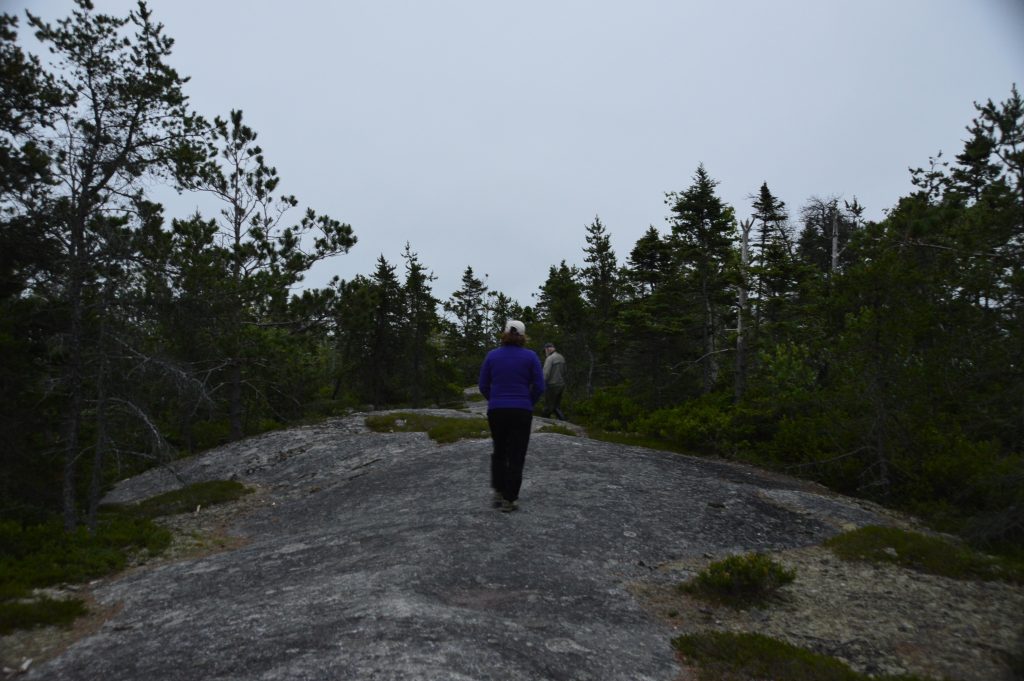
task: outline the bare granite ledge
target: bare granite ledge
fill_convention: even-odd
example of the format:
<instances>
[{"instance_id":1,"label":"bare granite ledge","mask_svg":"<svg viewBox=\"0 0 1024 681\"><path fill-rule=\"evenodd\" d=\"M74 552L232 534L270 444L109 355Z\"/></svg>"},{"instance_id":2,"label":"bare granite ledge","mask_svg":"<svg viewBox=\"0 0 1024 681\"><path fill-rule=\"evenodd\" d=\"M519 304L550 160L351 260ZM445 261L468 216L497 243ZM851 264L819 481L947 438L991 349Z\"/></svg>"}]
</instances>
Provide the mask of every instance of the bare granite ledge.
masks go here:
<instances>
[{"instance_id":1,"label":"bare granite ledge","mask_svg":"<svg viewBox=\"0 0 1024 681\"><path fill-rule=\"evenodd\" d=\"M816 545L845 526L892 522L875 508L802 482L740 466L556 434L533 434L519 512L501 515L489 506L489 440L475 440L440 446L419 433L376 434L366 430L362 413L316 425L275 432L234 443L174 465L186 482L231 478L261 488L262 501L228 529L241 540L230 550L131 571L95 586L92 597L115 613L99 629L20 678L36 680L152 681L328 679L619 680L674 680L681 671L670 644L675 631L635 594L635 583L670 584L684 579L694 558L756 550L779 551ZM120 483L107 500L132 501L177 487L176 477L161 469Z\"/></svg>"}]
</instances>

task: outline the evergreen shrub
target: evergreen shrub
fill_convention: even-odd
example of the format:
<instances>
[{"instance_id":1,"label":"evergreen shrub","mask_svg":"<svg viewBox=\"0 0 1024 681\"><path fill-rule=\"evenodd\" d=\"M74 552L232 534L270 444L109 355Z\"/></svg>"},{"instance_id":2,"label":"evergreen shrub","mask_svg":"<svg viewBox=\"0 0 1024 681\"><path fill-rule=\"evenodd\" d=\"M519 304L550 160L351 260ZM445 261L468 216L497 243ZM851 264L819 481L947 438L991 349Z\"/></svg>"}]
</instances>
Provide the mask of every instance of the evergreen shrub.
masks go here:
<instances>
[{"instance_id":1,"label":"evergreen shrub","mask_svg":"<svg viewBox=\"0 0 1024 681\"><path fill-rule=\"evenodd\" d=\"M192 451L202 451L230 442L230 425L227 419L216 420L202 421L192 424L191 429Z\"/></svg>"},{"instance_id":2,"label":"evergreen shrub","mask_svg":"<svg viewBox=\"0 0 1024 681\"><path fill-rule=\"evenodd\" d=\"M590 398L581 401L575 405L574 412L582 423L591 427L609 431L623 431L630 432L634 430L636 422L643 416L644 410L631 393L630 385L623 384L596 390Z\"/></svg>"},{"instance_id":3,"label":"evergreen shrub","mask_svg":"<svg viewBox=\"0 0 1024 681\"><path fill-rule=\"evenodd\" d=\"M796 576L795 571L786 568L764 554L754 553L733 556L712 563L691 580L679 586L684 592L737 607L743 607L763 602L780 588L794 581Z\"/></svg>"},{"instance_id":4,"label":"evergreen shrub","mask_svg":"<svg viewBox=\"0 0 1024 681\"><path fill-rule=\"evenodd\" d=\"M734 444L739 438L734 427L732 409L727 397L721 394L710 394L678 406L658 410L649 415L638 419L635 428L642 435L666 440L677 448L707 454L723 454L732 450Z\"/></svg>"},{"instance_id":5,"label":"evergreen shrub","mask_svg":"<svg viewBox=\"0 0 1024 681\"><path fill-rule=\"evenodd\" d=\"M56 624L67 624L77 616L84 613L84 605L79 599L61 600L33 594L34 589L69 583L79 583L123 569L129 553L145 550L153 555L161 553L170 543L171 536L169 531L154 524L148 519L129 514L104 512L99 515L96 534L91 536L83 526L72 532L65 532L59 519L55 518L43 524L27 525L12 521L0 521L0 634L19 628Z\"/></svg>"}]
</instances>

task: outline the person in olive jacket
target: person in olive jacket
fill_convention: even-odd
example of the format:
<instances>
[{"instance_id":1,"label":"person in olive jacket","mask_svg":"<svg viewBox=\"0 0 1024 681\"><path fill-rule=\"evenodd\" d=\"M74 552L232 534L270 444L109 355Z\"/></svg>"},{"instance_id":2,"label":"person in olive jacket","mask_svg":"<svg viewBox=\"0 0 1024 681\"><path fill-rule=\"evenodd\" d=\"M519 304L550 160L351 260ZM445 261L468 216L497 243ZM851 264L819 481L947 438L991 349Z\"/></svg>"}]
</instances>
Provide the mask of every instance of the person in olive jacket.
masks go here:
<instances>
[{"instance_id":1,"label":"person in olive jacket","mask_svg":"<svg viewBox=\"0 0 1024 681\"><path fill-rule=\"evenodd\" d=\"M560 420L565 420L565 416L559 407L565 387L566 363L564 358L556 349L553 343L547 342L544 347L546 354L546 358L543 365L543 373L546 387L544 397L545 405L541 416L548 417L553 414Z\"/></svg>"}]
</instances>

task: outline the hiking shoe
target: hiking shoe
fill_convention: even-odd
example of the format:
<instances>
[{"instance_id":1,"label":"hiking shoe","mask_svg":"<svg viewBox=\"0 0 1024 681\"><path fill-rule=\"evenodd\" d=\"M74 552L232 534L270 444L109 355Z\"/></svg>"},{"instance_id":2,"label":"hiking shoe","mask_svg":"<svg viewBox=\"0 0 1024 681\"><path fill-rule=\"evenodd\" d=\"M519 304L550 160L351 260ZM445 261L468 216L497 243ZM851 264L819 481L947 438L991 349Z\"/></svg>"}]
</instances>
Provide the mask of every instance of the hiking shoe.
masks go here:
<instances>
[{"instance_id":1,"label":"hiking shoe","mask_svg":"<svg viewBox=\"0 0 1024 681\"><path fill-rule=\"evenodd\" d=\"M500 492L493 490L492 508L500 508L504 502L504 499Z\"/></svg>"},{"instance_id":2,"label":"hiking shoe","mask_svg":"<svg viewBox=\"0 0 1024 681\"><path fill-rule=\"evenodd\" d=\"M512 501L502 500L500 507L500 511L506 513L514 512L518 509L518 505L516 501Z\"/></svg>"}]
</instances>

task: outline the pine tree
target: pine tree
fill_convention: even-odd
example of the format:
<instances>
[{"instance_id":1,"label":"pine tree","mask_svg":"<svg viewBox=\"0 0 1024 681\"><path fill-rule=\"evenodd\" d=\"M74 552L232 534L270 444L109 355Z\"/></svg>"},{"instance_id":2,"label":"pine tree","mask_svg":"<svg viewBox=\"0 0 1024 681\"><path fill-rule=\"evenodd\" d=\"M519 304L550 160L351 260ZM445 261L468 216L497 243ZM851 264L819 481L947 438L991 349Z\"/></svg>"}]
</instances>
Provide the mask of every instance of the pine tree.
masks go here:
<instances>
[{"instance_id":1,"label":"pine tree","mask_svg":"<svg viewBox=\"0 0 1024 681\"><path fill-rule=\"evenodd\" d=\"M28 12L29 21L40 41L50 49L54 71L60 74L58 104L53 111L54 128L36 128L34 146L53 161L47 172L56 180L46 195L36 195L34 209L46 217L47 241L56 248L48 265L46 296L59 301L66 325L61 335L65 349L59 369L62 394L60 446L64 452L63 501L65 526L69 529L77 525L77 471L83 448L83 418L97 388L95 368L104 366L90 361L88 354L108 306L102 304L104 287L119 287L109 277L128 276L131 269L112 266L125 255L119 250L126 230L138 229L136 216L143 212L141 192L147 181L164 176L191 156L189 141L196 131L195 118L188 112L182 88L184 81L167 62L173 41L165 35L143 3L125 19L95 13L87 0L78 0L78 9L54 27Z\"/></svg>"},{"instance_id":2,"label":"pine tree","mask_svg":"<svg viewBox=\"0 0 1024 681\"><path fill-rule=\"evenodd\" d=\"M232 440L244 435L245 387L258 384L252 378L253 363L260 357L260 335L251 331L272 320L284 310L290 287L302 280L304 273L318 261L348 251L357 241L350 226L308 209L297 224L285 226L285 215L299 203L293 195L275 195L280 181L276 169L267 164L255 132L243 123L242 111L231 111L230 122L217 117L208 131L206 161L178 178L185 188L211 194L223 204L218 221L217 245L230 252L230 261L217 296L224 301L225 316L218 320L219 342L225 360L228 409Z\"/></svg>"}]
</instances>

